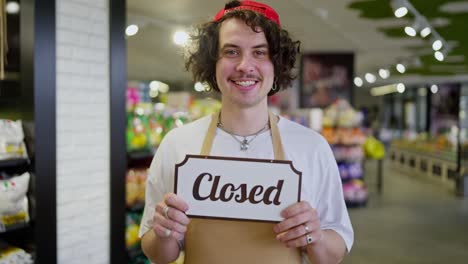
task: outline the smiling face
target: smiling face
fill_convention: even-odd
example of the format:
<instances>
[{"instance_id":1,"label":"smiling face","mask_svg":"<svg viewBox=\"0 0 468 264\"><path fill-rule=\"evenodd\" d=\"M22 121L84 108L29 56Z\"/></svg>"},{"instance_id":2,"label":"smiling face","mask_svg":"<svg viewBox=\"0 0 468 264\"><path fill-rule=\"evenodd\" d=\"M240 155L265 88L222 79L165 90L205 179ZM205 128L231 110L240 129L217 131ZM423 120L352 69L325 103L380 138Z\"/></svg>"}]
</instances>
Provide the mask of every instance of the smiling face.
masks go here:
<instances>
[{"instance_id":1,"label":"smiling face","mask_svg":"<svg viewBox=\"0 0 468 264\"><path fill-rule=\"evenodd\" d=\"M222 94L223 107L229 105L241 108L248 108L262 105L267 106L267 95L272 87L274 78L274 67L269 55L268 43L263 32L264 31L255 32L241 20L233 18L227 20L222 23L219 33L219 58L216 64L216 77L218 86Z\"/></svg>"}]
</instances>

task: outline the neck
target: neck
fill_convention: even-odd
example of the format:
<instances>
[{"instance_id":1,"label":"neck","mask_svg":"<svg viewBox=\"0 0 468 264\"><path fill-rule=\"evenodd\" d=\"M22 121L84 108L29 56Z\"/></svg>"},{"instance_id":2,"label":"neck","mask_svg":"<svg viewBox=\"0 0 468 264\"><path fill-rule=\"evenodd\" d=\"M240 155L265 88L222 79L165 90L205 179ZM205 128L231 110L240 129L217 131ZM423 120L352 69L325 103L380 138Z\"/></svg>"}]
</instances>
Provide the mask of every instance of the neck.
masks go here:
<instances>
[{"instance_id":1,"label":"neck","mask_svg":"<svg viewBox=\"0 0 468 264\"><path fill-rule=\"evenodd\" d=\"M266 104L248 108L230 107L223 103L221 112L220 121L224 129L229 132L237 135L244 136L255 134L267 124L269 119L268 114L268 109Z\"/></svg>"}]
</instances>

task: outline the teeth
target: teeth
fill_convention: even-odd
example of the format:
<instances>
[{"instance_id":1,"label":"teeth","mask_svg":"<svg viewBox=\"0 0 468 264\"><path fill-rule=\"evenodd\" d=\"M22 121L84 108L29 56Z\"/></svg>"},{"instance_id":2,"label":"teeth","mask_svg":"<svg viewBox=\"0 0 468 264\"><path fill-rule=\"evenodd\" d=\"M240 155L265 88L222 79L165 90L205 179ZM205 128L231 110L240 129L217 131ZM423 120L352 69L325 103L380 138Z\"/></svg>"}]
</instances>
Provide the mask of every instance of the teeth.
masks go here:
<instances>
[{"instance_id":1,"label":"teeth","mask_svg":"<svg viewBox=\"0 0 468 264\"><path fill-rule=\"evenodd\" d=\"M239 82L234 82L238 85L245 86L249 86L255 84L255 81L237 81Z\"/></svg>"}]
</instances>

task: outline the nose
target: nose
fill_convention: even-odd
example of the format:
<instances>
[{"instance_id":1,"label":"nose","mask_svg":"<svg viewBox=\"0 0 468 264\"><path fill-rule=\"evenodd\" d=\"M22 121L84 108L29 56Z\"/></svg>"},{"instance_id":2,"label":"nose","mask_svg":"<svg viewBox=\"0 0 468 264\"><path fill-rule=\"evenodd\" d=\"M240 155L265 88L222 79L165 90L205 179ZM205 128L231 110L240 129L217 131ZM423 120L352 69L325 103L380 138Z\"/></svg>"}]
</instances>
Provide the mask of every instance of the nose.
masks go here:
<instances>
[{"instance_id":1,"label":"nose","mask_svg":"<svg viewBox=\"0 0 468 264\"><path fill-rule=\"evenodd\" d=\"M239 71L247 73L253 72L254 70L255 65L254 60L252 57L247 54L243 54L240 58L240 59L236 68L237 71Z\"/></svg>"}]
</instances>

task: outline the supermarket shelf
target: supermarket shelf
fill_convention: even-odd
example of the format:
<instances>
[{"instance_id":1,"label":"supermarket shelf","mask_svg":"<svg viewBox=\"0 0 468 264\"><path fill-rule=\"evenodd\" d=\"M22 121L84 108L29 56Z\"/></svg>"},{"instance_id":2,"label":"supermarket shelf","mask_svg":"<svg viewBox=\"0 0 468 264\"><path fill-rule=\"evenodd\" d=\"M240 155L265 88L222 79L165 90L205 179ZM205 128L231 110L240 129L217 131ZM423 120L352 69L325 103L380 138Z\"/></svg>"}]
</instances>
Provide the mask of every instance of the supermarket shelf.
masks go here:
<instances>
[{"instance_id":1,"label":"supermarket shelf","mask_svg":"<svg viewBox=\"0 0 468 264\"><path fill-rule=\"evenodd\" d=\"M424 150L414 149L416 148L402 146L398 144L392 144L391 149L402 151L409 153L426 157L455 163L457 162L457 155L456 151L441 150L435 151Z\"/></svg>"},{"instance_id":2,"label":"supermarket shelf","mask_svg":"<svg viewBox=\"0 0 468 264\"><path fill-rule=\"evenodd\" d=\"M136 203L131 206L127 206L127 211L134 212L141 212L145 209L144 208L145 203L143 202L138 202Z\"/></svg>"},{"instance_id":3,"label":"supermarket shelf","mask_svg":"<svg viewBox=\"0 0 468 264\"><path fill-rule=\"evenodd\" d=\"M127 156L129 160L139 160L152 159L156 151L156 149L143 149L141 150L135 150L127 152Z\"/></svg>"},{"instance_id":4,"label":"supermarket shelf","mask_svg":"<svg viewBox=\"0 0 468 264\"><path fill-rule=\"evenodd\" d=\"M429 178L434 179L443 184L453 189L455 188L455 181L459 176L459 172L457 169L457 164L456 159L451 158L445 153L433 153L411 150L397 146L392 146L389 151L390 160L394 167L400 169L428 176Z\"/></svg>"},{"instance_id":5,"label":"supermarket shelf","mask_svg":"<svg viewBox=\"0 0 468 264\"><path fill-rule=\"evenodd\" d=\"M15 158L17 159L0 160L0 168L8 168L24 166L29 165L29 161L28 159L20 158Z\"/></svg>"},{"instance_id":6,"label":"supermarket shelf","mask_svg":"<svg viewBox=\"0 0 468 264\"><path fill-rule=\"evenodd\" d=\"M154 155L156 151L156 149L144 149L142 150L138 150L127 152L127 157L128 167L131 168L148 168L150 165Z\"/></svg>"},{"instance_id":7,"label":"supermarket shelf","mask_svg":"<svg viewBox=\"0 0 468 264\"><path fill-rule=\"evenodd\" d=\"M26 231L31 227L30 225L26 223L21 223L23 224L18 224L3 231L0 231L0 237L4 234L10 234L10 233Z\"/></svg>"}]
</instances>

